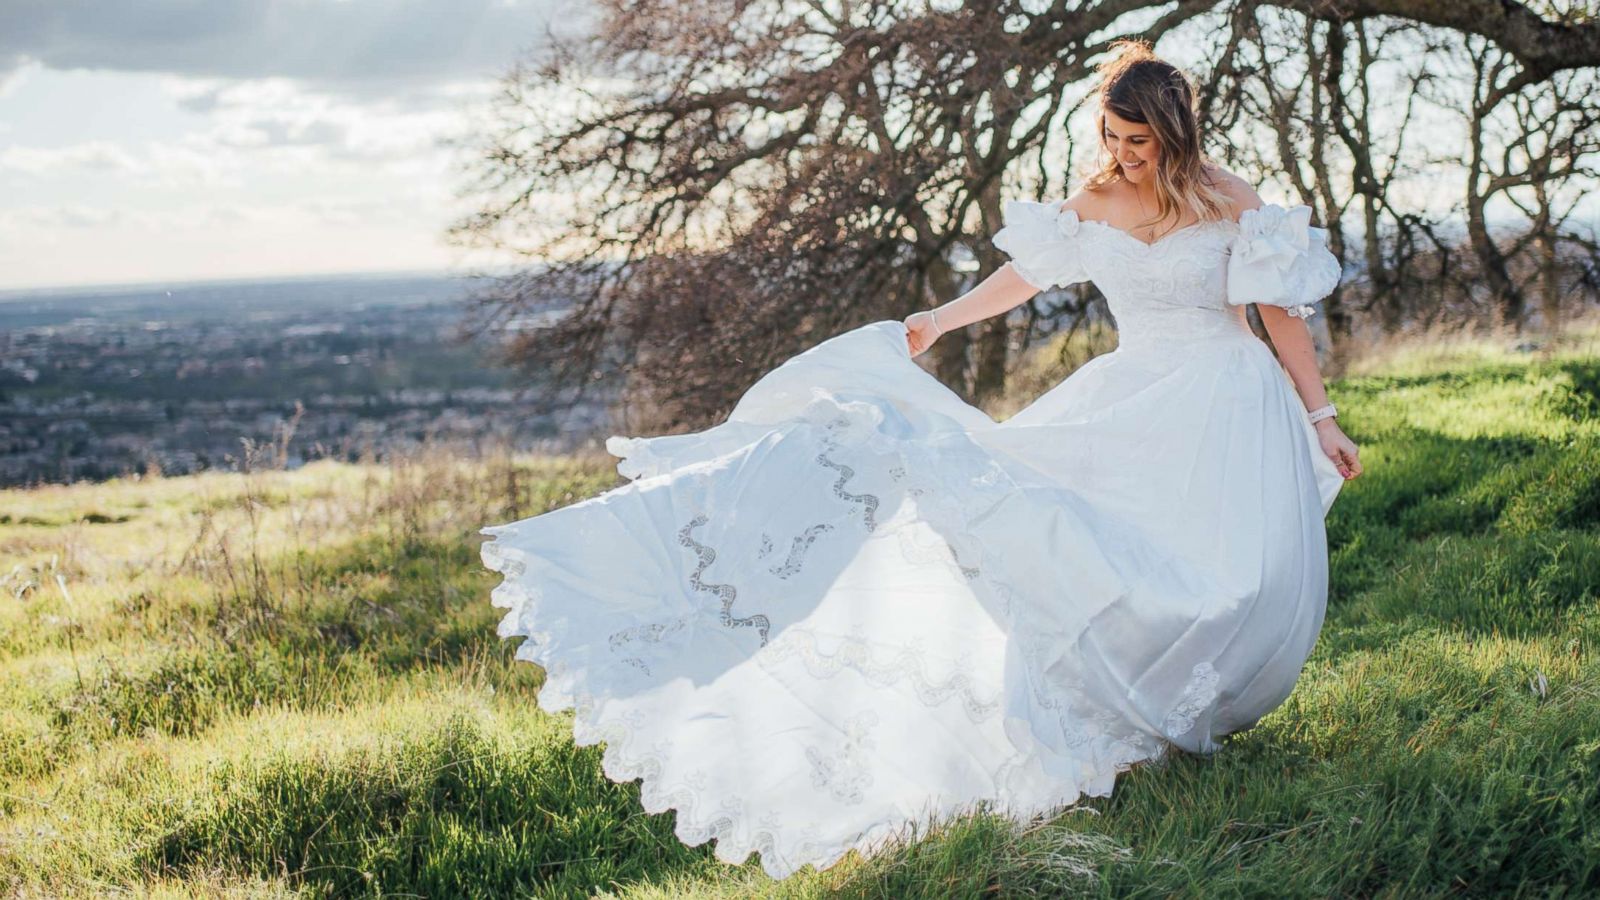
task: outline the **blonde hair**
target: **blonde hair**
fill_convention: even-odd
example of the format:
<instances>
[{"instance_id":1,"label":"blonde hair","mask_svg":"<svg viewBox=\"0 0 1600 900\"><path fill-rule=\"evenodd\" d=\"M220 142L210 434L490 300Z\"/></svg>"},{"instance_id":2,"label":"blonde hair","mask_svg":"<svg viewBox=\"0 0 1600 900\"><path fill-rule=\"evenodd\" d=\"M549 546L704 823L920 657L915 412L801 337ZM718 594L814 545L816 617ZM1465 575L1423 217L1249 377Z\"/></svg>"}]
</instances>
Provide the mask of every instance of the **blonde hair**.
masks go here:
<instances>
[{"instance_id":1,"label":"blonde hair","mask_svg":"<svg viewBox=\"0 0 1600 900\"><path fill-rule=\"evenodd\" d=\"M1099 160L1084 182L1085 189L1092 191L1123 179L1120 165L1105 151L1105 109L1124 119L1149 126L1160 152L1154 171L1157 217L1141 225L1153 225L1172 217L1181 222L1180 209L1193 210L1202 221L1226 218L1229 201L1205 170L1212 165L1201 146L1193 87L1186 73L1155 56L1146 42L1126 39L1113 42L1114 55L1098 67L1097 143L1101 151Z\"/></svg>"}]
</instances>

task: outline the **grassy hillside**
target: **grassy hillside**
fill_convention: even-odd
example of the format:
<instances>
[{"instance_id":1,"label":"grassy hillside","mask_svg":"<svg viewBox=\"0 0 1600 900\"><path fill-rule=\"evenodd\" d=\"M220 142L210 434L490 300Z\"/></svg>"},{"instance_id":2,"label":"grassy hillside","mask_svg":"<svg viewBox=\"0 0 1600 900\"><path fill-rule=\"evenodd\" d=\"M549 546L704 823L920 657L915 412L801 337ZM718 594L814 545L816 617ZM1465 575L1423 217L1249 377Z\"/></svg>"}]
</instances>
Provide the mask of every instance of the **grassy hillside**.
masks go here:
<instances>
[{"instance_id":1,"label":"grassy hillside","mask_svg":"<svg viewBox=\"0 0 1600 900\"><path fill-rule=\"evenodd\" d=\"M636 785L612 785L599 772L599 747L573 748L566 721L535 709L539 672L496 639L488 591L500 577L478 565L476 529L571 502L617 483L609 458L564 460L415 458L384 466L335 465L0 493L0 887L16 896L514 896L1010 896L1071 890L1094 896L1247 895L1276 896L1596 895L1600 889L1600 358L1591 335L1576 349L1516 354L1490 344L1394 353L1329 386L1347 430L1362 445L1367 474L1346 487L1329 520L1333 586L1324 636L1289 702L1212 758L1179 757L1123 775L1117 791L1023 834L980 816L922 829L884 855L772 884L752 861L733 869L673 838L670 815L643 814Z\"/></svg>"}]
</instances>

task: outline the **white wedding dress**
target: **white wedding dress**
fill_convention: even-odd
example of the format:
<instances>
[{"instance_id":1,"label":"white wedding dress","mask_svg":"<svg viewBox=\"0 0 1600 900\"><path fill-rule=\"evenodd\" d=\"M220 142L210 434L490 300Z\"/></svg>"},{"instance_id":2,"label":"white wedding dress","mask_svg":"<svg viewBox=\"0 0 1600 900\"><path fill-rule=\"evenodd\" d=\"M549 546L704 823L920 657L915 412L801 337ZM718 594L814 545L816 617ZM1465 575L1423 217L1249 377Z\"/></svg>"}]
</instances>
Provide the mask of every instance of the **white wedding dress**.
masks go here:
<instances>
[{"instance_id":1,"label":"white wedding dress","mask_svg":"<svg viewBox=\"0 0 1600 900\"><path fill-rule=\"evenodd\" d=\"M484 529L483 563L504 576L491 601L506 610L498 634L526 636L515 655L546 669L538 701L546 711L573 709L577 744L604 742L603 771L617 782L639 778L646 811L676 810L676 835L691 846L715 837L717 858L739 863L758 850L763 869L779 879L808 863L824 869L853 847L869 854L908 825L983 805L1023 822L1111 790L1117 773L1176 747L1205 755L1279 705L1290 692L1323 624L1328 582L1324 517L1344 481L1319 446L1303 405L1270 349L1249 331L1240 303L1273 303L1302 316L1337 284L1341 271L1305 207L1262 206L1233 221L1200 222L1150 243L1051 203L1008 201L995 240L1022 278L1041 288L1093 279L1108 299L1120 342L1000 424L963 401L910 358L903 323L883 320L832 337L778 366L750 388L724 423L695 434L607 439L628 484L545 514Z\"/></svg>"}]
</instances>

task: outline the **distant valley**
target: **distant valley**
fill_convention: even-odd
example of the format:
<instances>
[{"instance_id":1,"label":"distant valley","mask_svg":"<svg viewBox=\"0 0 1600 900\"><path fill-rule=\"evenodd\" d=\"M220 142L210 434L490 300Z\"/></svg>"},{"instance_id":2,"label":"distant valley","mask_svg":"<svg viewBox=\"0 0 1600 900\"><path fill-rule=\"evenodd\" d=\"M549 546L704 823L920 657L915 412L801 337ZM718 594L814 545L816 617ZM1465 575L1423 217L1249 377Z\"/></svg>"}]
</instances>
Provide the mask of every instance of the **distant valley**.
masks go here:
<instances>
[{"instance_id":1,"label":"distant valley","mask_svg":"<svg viewBox=\"0 0 1600 900\"><path fill-rule=\"evenodd\" d=\"M496 441L521 449L569 450L589 440L608 421L602 405L591 403L560 416L530 414L529 396L541 387L524 375L496 366L488 342L465 344L452 340L470 284L465 278L421 275L336 277L0 292L0 487L69 482L156 471L173 475L240 464L245 438L261 446L279 440L292 421L285 462L290 466L325 455L352 460L425 441L473 447Z\"/></svg>"}]
</instances>

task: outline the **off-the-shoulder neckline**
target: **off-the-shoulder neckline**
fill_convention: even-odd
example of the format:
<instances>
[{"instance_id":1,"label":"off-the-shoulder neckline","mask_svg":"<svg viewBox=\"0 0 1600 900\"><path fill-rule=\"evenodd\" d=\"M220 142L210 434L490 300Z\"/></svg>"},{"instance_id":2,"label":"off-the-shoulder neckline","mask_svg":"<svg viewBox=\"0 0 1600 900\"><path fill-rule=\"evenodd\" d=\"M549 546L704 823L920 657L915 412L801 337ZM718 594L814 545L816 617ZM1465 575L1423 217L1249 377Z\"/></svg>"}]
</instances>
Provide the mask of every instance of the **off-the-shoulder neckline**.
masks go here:
<instances>
[{"instance_id":1,"label":"off-the-shoulder neckline","mask_svg":"<svg viewBox=\"0 0 1600 900\"><path fill-rule=\"evenodd\" d=\"M1079 217L1080 224L1087 224L1096 225L1121 235L1147 248L1153 248L1168 240L1190 231L1213 225L1229 225L1237 228L1240 224L1233 220L1224 219L1202 220L1174 230L1165 234L1153 241L1148 242L1135 236L1131 232L1114 226L1104 221ZM1062 212L1072 212L1070 209Z\"/></svg>"},{"instance_id":2,"label":"off-the-shoulder neckline","mask_svg":"<svg viewBox=\"0 0 1600 900\"><path fill-rule=\"evenodd\" d=\"M1242 227L1245 217L1270 207L1275 207L1287 211L1294 208L1275 203L1265 202L1257 207L1241 211L1239 219L1218 219L1202 220L1167 233L1153 241L1148 242L1137 237L1127 230L1112 225L1107 221L1082 217L1077 211L1063 207L1064 199L1049 204L1057 216L1070 214L1081 224L1092 224L1120 234L1146 248L1153 248L1168 240L1186 232L1210 225L1227 224L1237 229Z\"/></svg>"}]
</instances>

